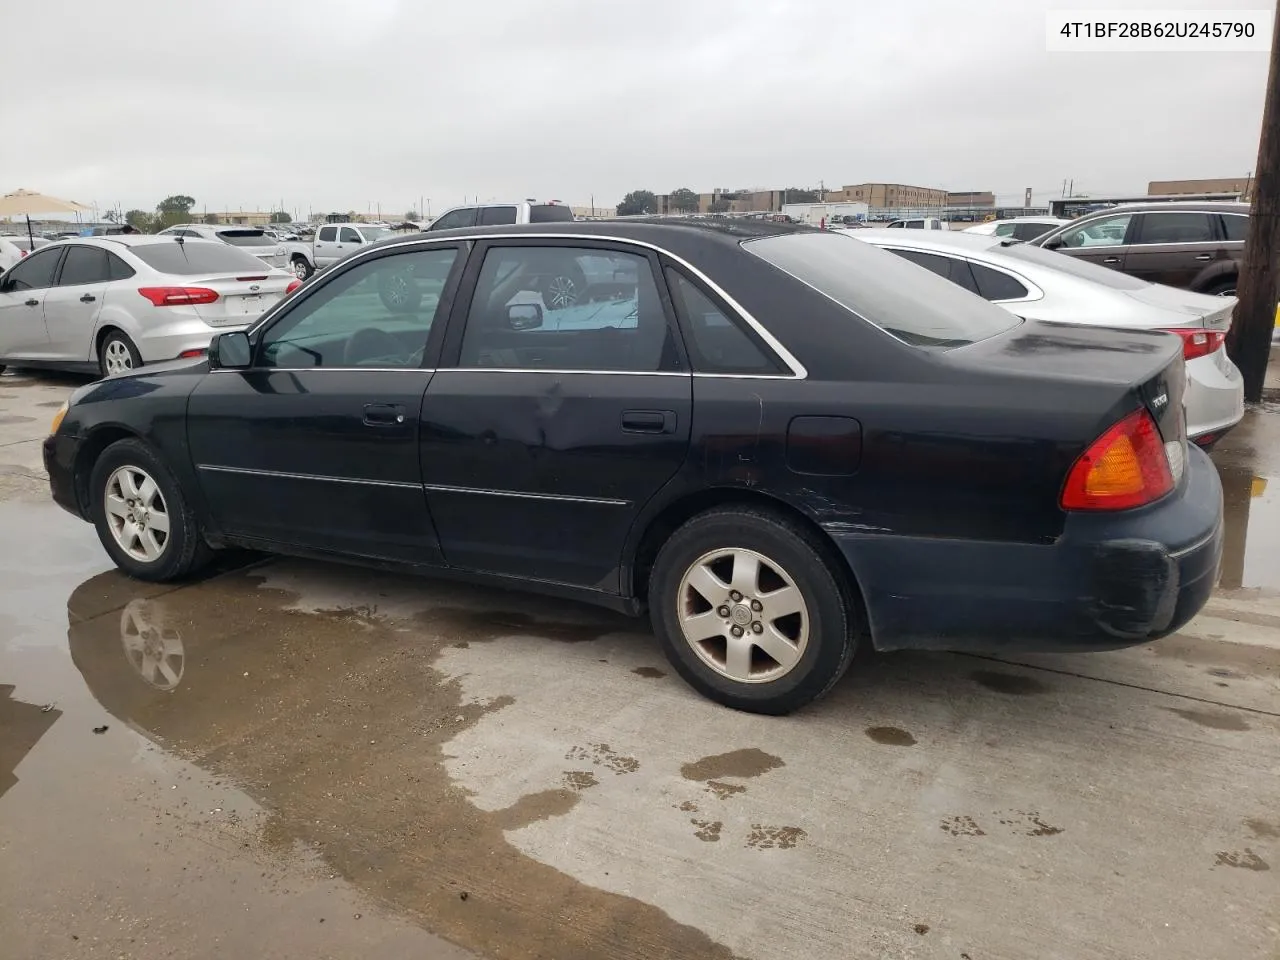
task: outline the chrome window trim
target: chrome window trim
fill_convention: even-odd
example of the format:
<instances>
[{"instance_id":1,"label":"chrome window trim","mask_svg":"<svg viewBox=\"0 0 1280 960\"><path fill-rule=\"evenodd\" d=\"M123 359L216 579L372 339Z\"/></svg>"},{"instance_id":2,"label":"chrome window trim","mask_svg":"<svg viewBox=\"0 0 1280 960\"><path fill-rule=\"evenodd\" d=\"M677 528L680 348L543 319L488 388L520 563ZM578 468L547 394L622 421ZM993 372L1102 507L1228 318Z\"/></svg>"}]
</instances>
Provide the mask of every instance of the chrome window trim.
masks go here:
<instances>
[{"instance_id":1,"label":"chrome window trim","mask_svg":"<svg viewBox=\"0 0 1280 960\"><path fill-rule=\"evenodd\" d=\"M423 373L432 374L438 371L434 368L408 367L300 367L296 368L255 366L256 367L218 368L211 369L208 373L249 373L274 372L295 374L306 372L375 372Z\"/></svg>"},{"instance_id":2,"label":"chrome window trim","mask_svg":"<svg viewBox=\"0 0 1280 960\"><path fill-rule=\"evenodd\" d=\"M422 484L424 490L431 492L454 493L468 495L481 495L547 501L566 502L610 506L629 506L631 501L618 499L585 497L483 488L476 488L436 484Z\"/></svg>"},{"instance_id":3,"label":"chrome window trim","mask_svg":"<svg viewBox=\"0 0 1280 960\"><path fill-rule=\"evenodd\" d=\"M197 469L210 472L256 476L280 479L290 479L349 484L402 489L420 489L422 484L414 482L390 481L317 475L236 467L208 464L197 464Z\"/></svg>"},{"instance_id":4,"label":"chrome window trim","mask_svg":"<svg viewBox=\"0 0 1280 960\"><path fill-rule=\"evenodd\" d=\"M363 258L389 250L426 244L456 244L463 242L490 240L520 241L524 240L591 241L622 244L656 252L669 258L696 278L733 310L756 332L792 372L792 376L776 375L785 378L805 379L808 371L793 354L783 346L769 330L726 291L697 267L665 248L645 241L605 234L548 233L512 233L495 232L462 236L433 238L426 234L350 254L343 262L352 266ZM247 331L252 333L270 317L272 313L266 313Z\"/></svg>"}]
</instances>

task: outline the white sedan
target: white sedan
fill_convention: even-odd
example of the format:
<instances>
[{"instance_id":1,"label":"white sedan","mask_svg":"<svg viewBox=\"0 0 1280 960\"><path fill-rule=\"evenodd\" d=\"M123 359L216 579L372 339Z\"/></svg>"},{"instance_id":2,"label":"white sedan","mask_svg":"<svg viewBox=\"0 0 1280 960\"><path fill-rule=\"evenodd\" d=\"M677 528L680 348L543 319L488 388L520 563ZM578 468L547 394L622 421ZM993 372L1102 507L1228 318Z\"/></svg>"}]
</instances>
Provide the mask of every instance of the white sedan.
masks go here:
<instances>
[{"instance_id":1,"label":"white sedan","mask_svg":"<svg viewBox=\"0 0 1280 960\"><path fill-rule=\"evenodd\" d=\"M1005 237L1023 241L1029 241L1071 221L1053 217L1030 216L1011 219L990 220L966 228L960 232L991 236Z\"/></svg>"},{"instance_id":2,"label":"white sedan","mask_svg":"<svg viewBox=\"0 0 1280 960\"><path fill-rule=\"evenodd\" d=\"M61 241L37 250L0 275L0 372L8 365L67 369L111 375L156 362L202 356L215 333L243 328L301 284L290 273L266 266L258 257L223 243L165 236L121 235Z\"/></svg>"}]
</instances>

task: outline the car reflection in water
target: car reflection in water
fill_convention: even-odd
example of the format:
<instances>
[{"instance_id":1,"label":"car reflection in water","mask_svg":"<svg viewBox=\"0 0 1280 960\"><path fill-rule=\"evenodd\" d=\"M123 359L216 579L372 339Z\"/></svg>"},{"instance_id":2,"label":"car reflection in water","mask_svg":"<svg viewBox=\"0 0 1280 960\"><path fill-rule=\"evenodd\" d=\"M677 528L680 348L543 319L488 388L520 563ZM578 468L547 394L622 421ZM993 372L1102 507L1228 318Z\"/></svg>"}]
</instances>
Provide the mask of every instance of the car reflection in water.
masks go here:
<instances>
[{"instance_id":1,"label":"car reflection in water","mask_svg":"<svg viewBox=\"0 0 1280 960\"><path fill-rule=\"evenodd\" d=\"M161 690L172 691L180 684L185 666L185 656L181 634L168 623L168 613L162 600L136 598L127 604L120 616L120 637L126 660L146 683Z\"/></svg>"},{"instance_id":2,"label":"car reflection in water","mask_svg":"<svg viewBox=\"0 0 1280 960\"><path fill-rule=\"evenodd\" d=\"M1280 479L1257 476L1249 469L1219 464L1219 473L1223 490L1224 514L1224 539L1218 586L1222 589L1261 588L1280 589Z\"/></svg>"}]
</instances>

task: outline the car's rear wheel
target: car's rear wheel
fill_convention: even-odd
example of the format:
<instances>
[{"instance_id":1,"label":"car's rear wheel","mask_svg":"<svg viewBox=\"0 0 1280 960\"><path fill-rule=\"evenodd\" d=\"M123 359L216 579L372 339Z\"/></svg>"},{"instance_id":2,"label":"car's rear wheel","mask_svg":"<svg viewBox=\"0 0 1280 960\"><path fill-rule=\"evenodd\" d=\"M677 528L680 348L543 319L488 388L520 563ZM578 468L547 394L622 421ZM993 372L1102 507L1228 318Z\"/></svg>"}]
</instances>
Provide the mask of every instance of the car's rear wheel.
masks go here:
<instances>
[{"instance_id":1,"label":"car's rear wheel","mask_svg":"<svg viewBox=\"0 0 1280 960\"><path fill-rule=\"evenodd\" d=\"M580 269L574 268L553 273L542 278L540 291L547 309L552 310L564 309L586 302L587 284L585 276Z\"/></svg>"},{"instance_id":2,"label":"car's rear wheel","mask_svg":"<svg viewBox=\"0 0 1280 960\"><path fill-rule=\"evenodd\" d=\"M314 273L314 269L308 261L303 256L295 256L291 261L291 268L293 273L298 280L306 281Z\"/></svg>"},{"instance_id":3,"label":"car's rear wheel","mask_svg":"<svg viewBox=\"0 0 1280 960\"><path fill-rule=\"evenodd\" d=\"M384 306L393 313L411 313L417 310L421 302L422 293L412 272L407 269L384 274L379 279L379 296Z\"/></svg>"},{"instance_id":4,"label":"car's rear wheel","mask_svg":"<svg viewBox=\"0 0 1280 960\"><path fill-rule=\"evenodd\" d=\"M158 455L139 439L125 439L108 446L94 464L90 479L90 513L102 544L119 568L138 579L163 582L184 578L206 564L213 553L202 538L194 514L176 479Z\"/></svg>"},{"instance_id":5,"label":"car's rear wheel","mask_svg":"<svg viewBox=\"0 0 1280 960\"><path fill-rule=\"evenodd\" d=\"M714 510L694 517L676 531L658 553L650 580L649 602L652 624L672 665L690 685L709 698L736 709L768 714L786 714L825 694L846 671L856 647L855 606L843 572L834 565L820 541L796 523L765 510L740 507Z\"/></svg>"},{"instance_id":6,"label":"car's rear wheel","mask_svg":"<svg viewBox=\"0 0 1280 960\"><path fill-rule=\"evenodd\" d=\"M102 340L99 350L100 371L103 377L125 373L143 366L142 357L130 338L121 331L111 330Z\"/></svg>"},{"instance_id":7,"label":"car's rear wheel","mask_svg":"<svg viewBox=\"0 0 1280 960\"><path fill-rule=\"evenodd\" d=\"M1204 292L1209 295L1222 297L1237 296L1237 278L1229 278L1231 279L1221 281L1206 288Z\"/></svg>"}]
</instances>

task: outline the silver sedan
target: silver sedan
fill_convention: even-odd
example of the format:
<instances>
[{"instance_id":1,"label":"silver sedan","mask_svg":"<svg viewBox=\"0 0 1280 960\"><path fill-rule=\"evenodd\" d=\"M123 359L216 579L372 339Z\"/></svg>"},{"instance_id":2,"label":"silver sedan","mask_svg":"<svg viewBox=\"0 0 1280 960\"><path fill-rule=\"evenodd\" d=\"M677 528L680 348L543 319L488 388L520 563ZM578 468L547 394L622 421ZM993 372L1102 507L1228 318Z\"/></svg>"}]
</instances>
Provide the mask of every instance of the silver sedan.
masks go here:
<instances>
[{"instance_id":1,"label":"silver sedan","mask_svg":"<svg viewBox=\"0 0 1280 960\"><path fill-rule=\"evenodd\" d=\"M1207 448L1243 417L1243 382L1239 371L1226 354L1224 343L1236 302L1235 298L1215 297L1151 283L1051 251L1006 238L957 232L912 232L857 229L848 236L890 250L1027 319L1117 327L1166 330L1182 338L1187 377L1185 397L1188 438Z\"/></svg>"}]
</instances>

